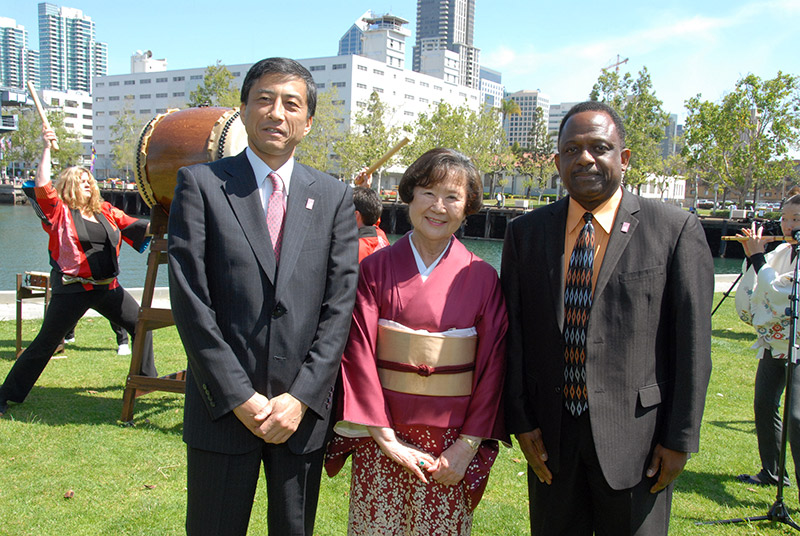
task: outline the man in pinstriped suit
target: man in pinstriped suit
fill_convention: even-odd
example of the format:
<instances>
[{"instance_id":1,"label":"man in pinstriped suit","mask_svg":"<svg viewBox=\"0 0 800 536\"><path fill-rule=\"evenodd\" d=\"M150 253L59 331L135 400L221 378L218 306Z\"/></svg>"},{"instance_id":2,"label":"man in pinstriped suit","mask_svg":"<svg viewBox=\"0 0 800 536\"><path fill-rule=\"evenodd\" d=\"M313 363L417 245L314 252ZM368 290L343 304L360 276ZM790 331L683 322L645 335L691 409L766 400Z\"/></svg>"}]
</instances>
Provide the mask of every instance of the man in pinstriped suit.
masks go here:
<instances>
[{"instance_id":1,"label":"man in pinstriped suit","mask_svg":"<svg viewBox=\"0 0 800 536\"><path fill-rule=\"evenodd\" d=\"M264 465L267 481L269 534L310 536L313 532L324 447L328 437L333 392L349 327L356 289L358 245L351 190L342 182L293 160L295 147L311 128L317 93L310 73L298 63L284 58L270 58L254 64L243 81L241 114L248 136L248 148L237 156L181 169L170 211L169 252L170 294L174 318L188 357L183 439L187 444L187 533L191 535L246 535L260 465ZM273 193L285 192L285 219L279 246L274 248L267 221L271 214Z\"/></svg>"}]
</instances>

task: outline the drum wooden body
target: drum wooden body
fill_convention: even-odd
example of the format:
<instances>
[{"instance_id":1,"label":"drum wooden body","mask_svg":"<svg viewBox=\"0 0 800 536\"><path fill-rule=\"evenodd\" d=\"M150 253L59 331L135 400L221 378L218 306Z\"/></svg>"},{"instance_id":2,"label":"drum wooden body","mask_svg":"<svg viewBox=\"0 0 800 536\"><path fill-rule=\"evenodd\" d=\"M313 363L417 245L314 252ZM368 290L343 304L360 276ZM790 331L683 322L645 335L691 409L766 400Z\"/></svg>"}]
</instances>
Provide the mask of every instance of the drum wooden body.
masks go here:
<instances>
[{"instance_id":1,"label":"drum wooden body","mask_svg":"<svg viewBox=\"0 0 800 536\"><path fill-rule=\"evenodd\" d=\"M238 109L215 107L202 107L182 110L173 109L155 117L144 127L139 140L137 152L136 180L140 194L149 207L159 204L168 212L174 194L177 172L180 167L217 160L240 153L247 146L247 138L244 126L239 117Z\"/></svg>"}]
</instances>

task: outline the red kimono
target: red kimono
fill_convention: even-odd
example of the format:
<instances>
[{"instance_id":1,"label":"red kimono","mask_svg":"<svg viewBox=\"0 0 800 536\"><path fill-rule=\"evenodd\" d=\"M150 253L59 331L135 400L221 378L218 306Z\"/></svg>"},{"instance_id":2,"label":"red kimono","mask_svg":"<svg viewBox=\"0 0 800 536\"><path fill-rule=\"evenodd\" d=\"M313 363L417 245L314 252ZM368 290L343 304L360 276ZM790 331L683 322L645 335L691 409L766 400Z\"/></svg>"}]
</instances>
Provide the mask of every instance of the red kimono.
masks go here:
<instances>
[{"instance_id":1,"label":"red kimono","mask_svg":"<svg viewBox=\"0 0 800 536\"><path fill-rule=\"evenodd\" d=\"M506 311L497 273L493 267L470 252L456 238L425 282L420 276L407 234L392 246L377 251L362 262L353 321L342 364L343 386L339 420L360 425L394 428L398 436L437 457L462 434L507 442L500 405L505 369ZM326 467L330 475L339 471L347 454L354 451L350 514L350 534L357 534L381 527L388 534L470 534L472 513L485 488L489 470L497 453L497 441L485 441L472 461L462 482L456 486L443 486L431 480L427 486L384 456L371 438L347 438L337 435L329 447ZM410 328L437 332L474 327L478 336L471 396L438 396L416 395L387 390L381 386L376 363L376 348L379 318L393 321Z\"/></svg>"}]
</instances>

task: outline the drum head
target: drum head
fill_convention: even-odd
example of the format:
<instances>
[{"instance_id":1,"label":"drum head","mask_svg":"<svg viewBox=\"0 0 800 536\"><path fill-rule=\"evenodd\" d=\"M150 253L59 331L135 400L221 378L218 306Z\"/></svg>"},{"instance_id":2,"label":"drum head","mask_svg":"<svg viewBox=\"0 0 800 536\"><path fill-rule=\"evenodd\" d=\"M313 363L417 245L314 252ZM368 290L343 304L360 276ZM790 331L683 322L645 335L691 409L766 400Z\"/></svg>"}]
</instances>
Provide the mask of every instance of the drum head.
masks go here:
<instances>
[{"instance_id":1,"label":"drum head","mask_svg":"<svg viewBox=\"0 0 800 536\"><path fill-rule=\"evenodd\" d=\"M201 107L182 110L172 109L153 118L145 125L140 136L137 152L136 181L141 197L151 208L157 204L168 212L174 193L178 169L184 166L213 161L224 157L236 155L247 146L247 137L245 129L239 117L238 109L215 107Z\"/></svg>"}]
</instances>

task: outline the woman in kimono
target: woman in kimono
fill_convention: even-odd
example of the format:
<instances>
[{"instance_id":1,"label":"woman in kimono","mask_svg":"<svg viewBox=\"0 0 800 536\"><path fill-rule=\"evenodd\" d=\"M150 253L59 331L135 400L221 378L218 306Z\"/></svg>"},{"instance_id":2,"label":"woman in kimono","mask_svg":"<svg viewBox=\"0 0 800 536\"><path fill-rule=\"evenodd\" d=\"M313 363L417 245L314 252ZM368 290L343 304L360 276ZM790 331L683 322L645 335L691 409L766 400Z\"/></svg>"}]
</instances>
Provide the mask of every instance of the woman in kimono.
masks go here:
<instances>
[{"instance_id":1,"label":"woman in kimono","mask_svg":"<svg viewBox=\"0 0 800 536\"><path fill-rule=\"evenodd\" d=\"M349 339L343 358L340 417L335 427L337 434L328 448L326 467L331 477L341 468L347 455L353 454L348 533L352 536L371 534L398 535L467 535L471 532L473 512L486 486L488 474L498 452L497 440L508 441L501 418L500 404L505 368L506 311L496 269L470 252L453 235L468 215L479 211L483 199L480 175L470 160L456 151L441 148L428 151L407 169L399 185L400 198L407 203L413 230L389 247L379 250L363 260Z\"/></svg>"},{"instance_id":2,"label":"woman in kimono","mask_svg":"<svg viewBox=\"0 0 800 536\"><path fill-rule=\"evenodd\" d=\"M133 335L140 305L122 288L117 280L119 248L122 240L143 253L149 243L149 221L131 217L102 199L96 182L87 168L70 167L63 170L55 187L51 181L51 142L56 139L54 131L43 129L44 148L33 186L26 184L24 189L49 236L52 296L47 308L39 334L17 359L0 388L0 415L7 413L7 401L22 402L26 397L41 374L61 341L88 309L92 308ZM153 357L152 337L148 332L143 359L142 374L156 376Z\"/></svg>"}]
</instances>

